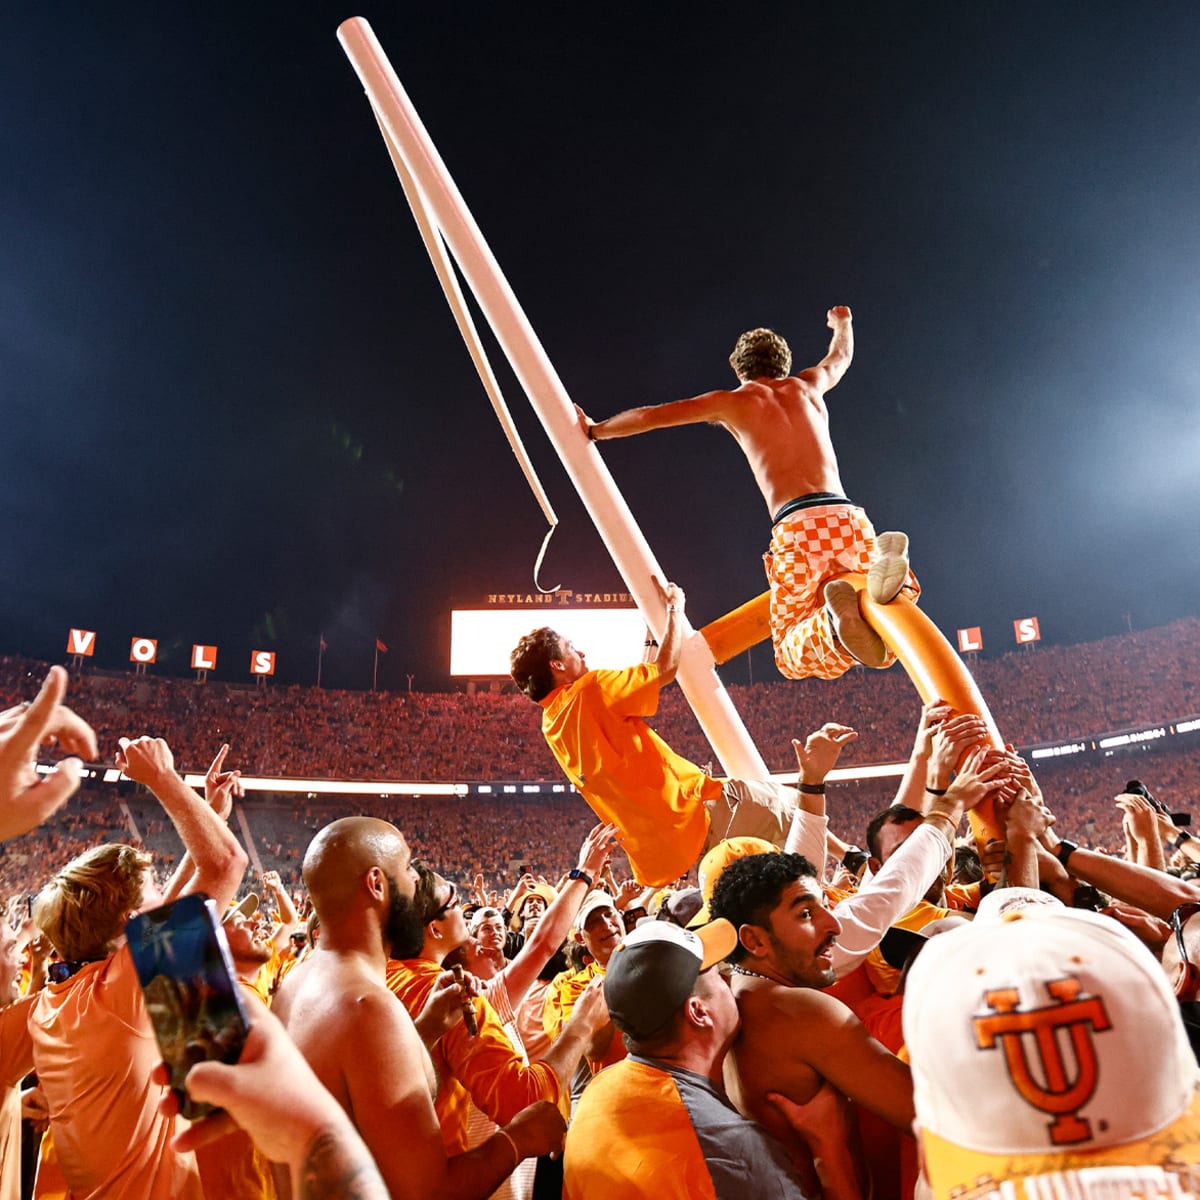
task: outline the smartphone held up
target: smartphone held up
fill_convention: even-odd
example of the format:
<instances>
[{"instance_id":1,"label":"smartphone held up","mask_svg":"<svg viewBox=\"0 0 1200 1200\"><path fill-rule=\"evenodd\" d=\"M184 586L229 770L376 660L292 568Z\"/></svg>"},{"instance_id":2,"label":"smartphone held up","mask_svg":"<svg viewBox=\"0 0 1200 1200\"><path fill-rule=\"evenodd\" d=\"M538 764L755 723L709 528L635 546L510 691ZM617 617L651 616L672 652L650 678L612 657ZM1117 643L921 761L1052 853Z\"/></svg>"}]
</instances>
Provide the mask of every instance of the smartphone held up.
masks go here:
<instances>
[{"instance_id":1,"label":"smartphone held up","mask_svg":"<svg viewBox=\"0 0 1200 1200\"><path fill-rule=\"evenodd\" d=\"M183 1116L193 1121L213 1111L211 1106L190 1101L183 1082L191 1067L206 1060L234 1064L240 1056L250 1026L214 901L200 894L192 894L132 918L126 929L127 942L138 973L148 1013Z\"/></svg>"}]
</instances>

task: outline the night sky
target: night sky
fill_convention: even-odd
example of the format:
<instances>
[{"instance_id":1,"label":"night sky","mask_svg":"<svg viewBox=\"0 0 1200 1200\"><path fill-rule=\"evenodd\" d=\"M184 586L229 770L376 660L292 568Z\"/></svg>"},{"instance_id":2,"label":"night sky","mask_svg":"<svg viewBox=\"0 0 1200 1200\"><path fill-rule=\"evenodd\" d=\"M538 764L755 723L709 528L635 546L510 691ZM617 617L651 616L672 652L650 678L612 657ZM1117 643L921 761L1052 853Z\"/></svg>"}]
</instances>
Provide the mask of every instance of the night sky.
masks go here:
<instances>
[{"instance_id":1,"label":"night sky","mask_svg":"<svg viewBox=\"0 0 1200 1200\"><path fill-rule=\"evenodd\" d=\"M593 417L735 384L725 359L741 329L768 324L789 338L799 369L826 352L825 310L843 302L855 310L856 361L828 402L845 485L879 527L908 530L926 609L944 630L979 624L991 653L1012 647L1012 619L1036 614L1047 642L1080 642L1197 613L1200 600L1200 8L1193 4L955 2L922 4L393 4L364 9L570 393ZM322 630L327 684L369 687L375 636L388 643L381 686L448 687L449 610L497 591L529 591L544 522L505 444L442 296L336 27L354 11L325 4L167 5L29 5L0 38L0 551L0 650L62 660L69 625L98 631L97 666L122 667L132 634L159 637L162 673L185 673L192 641L221 645L220 678L243 679L251 646L278 649L281 680L311 682ZM769 518L733 439L704 426L605 444L603 455L666 571L686 589L696 626L760 592ZM504 390L561 520L541 578L586 592L622 586L536 419L505 369ZM775 678L765 646L754 652L754 678ZM723 676L747 679L744 656Z\"/></svg>"}]
</instances>

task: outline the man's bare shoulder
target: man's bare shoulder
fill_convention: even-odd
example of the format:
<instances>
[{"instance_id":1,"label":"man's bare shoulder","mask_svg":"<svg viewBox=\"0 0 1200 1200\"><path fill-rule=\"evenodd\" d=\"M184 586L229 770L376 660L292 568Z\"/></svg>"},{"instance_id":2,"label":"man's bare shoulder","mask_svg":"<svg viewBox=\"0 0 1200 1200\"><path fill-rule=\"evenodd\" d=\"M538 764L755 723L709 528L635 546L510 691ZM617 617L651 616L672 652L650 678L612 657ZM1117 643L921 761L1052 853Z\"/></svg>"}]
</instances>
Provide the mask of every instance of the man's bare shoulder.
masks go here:
<instances>
[{"instance_id":1,"label":"man's bare shoulder","mask_svg":"<svg viewBox=\"0 0 1200 1200\"><path fill-rule=\"evenodd\" d=\"M802 1031L807 1035L816 1023L827 1029L832 1024L840 1025L853 1015L843 1002L816 989L805 987L791 987L765 979L751 979L743 977L735 981L734 992L747 1032L758 1034L765 1030L777 1031L779 1023L795 1021L800 1016L806 1023Z\"/></svg>"},{"instance_id":2,"label":"man's bare shoulder","mask_svg":"<svg viewBox=\"0 0 1200 1200\"><path fill-rule=\"evenodd\" d=\"M741 385L732 395L742 397L745 401L785 403L811 402L820 400L822 393L806 375L802 374L797 376L788 376L777 379L765 378L748 382Z\"/></svg>"},{"instance_id":3,"label":"man's bare shoulder","mask_svg":"<svg viewBox=\"0 0 1200 1200\"><path fill-rule=\"evenodd\" d=\"M736 1099L739 1108L770 1126L771 1110L765 1099L767 1092L780 1091L800 1103L806 1102L820 1086L821 1077L811 1064L815 1044L821 1039L824 1026L820 994L808 989L790 988L764 980L740 979L734 989L743 1025L733 1048L731 1073L736 1083Z\"/></svg>"},{"instance_id":4,"label":"man's bare shoulder","mask_svg":"<svg viewBox=\"0 0 1200 1200\"><path fill-rule=\"evenodd\" d=\"M344 959L332 954L318 952L292 971L284 982L277 1000L277 1011L295 1038L300 1039L312 1028L326 1041L345 1033L352 1034L366 1021L381 1021L391 1026L403 1025L407 1012L387 987L385 980L366 970L355 959Z\"/></svg>"},{"instance_id":5,"label":"man's bare shoulder","mask_svg":"<svg viewBox=\"0 0 1200 1200\"><path fill-rule=\"evenodd\" d=\"M405 1006L387 987L385 982L353 958L341 959L334 955L318 953L290 973L280 997L284 1004L283 1019L288 1032L325 1085L353 1115L364 1099L386 1106L406 1102L414 1094L428 1101L431 1071L428 1056Z\"/></svg>"}]
</instances>

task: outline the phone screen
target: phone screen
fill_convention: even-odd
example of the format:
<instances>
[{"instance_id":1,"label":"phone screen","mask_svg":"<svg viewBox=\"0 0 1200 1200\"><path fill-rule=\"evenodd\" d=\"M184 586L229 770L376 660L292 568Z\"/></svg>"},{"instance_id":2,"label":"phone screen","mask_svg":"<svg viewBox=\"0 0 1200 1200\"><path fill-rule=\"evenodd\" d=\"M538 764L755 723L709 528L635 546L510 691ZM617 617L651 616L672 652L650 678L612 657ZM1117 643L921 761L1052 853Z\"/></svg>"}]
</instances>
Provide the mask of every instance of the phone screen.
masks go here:
<instances>
[{"instance_id":1,"label":"phone screen","mask_svg":"<svg viewBox=\"0 0 1200 1200\"><path fill-rule=\"evenodd\" d=\"M182 1084L192 1065L209 1059L233 1064L240 1056L248 1030L248 1020L213 900L195 893L130 919L126 929L127 942L140 980L148 1013L183 1116L193 1120L213 1112L212 1106L191 1102Z\"/></svg>"}]
</instances>

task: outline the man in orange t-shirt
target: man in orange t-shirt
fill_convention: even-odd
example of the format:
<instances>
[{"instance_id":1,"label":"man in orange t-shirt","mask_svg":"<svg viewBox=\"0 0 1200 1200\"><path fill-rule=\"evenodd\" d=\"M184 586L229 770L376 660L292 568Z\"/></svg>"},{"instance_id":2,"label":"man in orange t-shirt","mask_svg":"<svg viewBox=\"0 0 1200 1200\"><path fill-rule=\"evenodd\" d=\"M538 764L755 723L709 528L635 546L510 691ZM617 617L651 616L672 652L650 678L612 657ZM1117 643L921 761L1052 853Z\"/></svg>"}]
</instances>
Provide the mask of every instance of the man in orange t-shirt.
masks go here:
<instances>
[{"instance_id":1,"label":"man in orange t-shirt","mask_svg":"<svg viewBox=\"0 0 1200 1200\"><path fill-rule=\"evenodd\" d=\"M75 1200L101 1196L135 1196L142 1200L201 1200L203 1193L194 1154L177 1152L170 1142L183 1125L159 1110L165 1088L151 1077L161 1058L124 933L129 914L156 907L165 901L154 879L151 856L131 846L108 843L83 853L59 871L40 893L34 907L35 921L60 956L59 970L29 1009L28 1031L62 1173ZM222 908L231 899L247 863L245 855L216 810L231 786L232 772L210 771L208 800L197 795L176 771L171 751L163 739L121 739L116 765L131 779L150 788L173 823L193 868L178 894L205 893Z\"/></svg>"},{"instance_id":2,"label":"man in orange t-shirt","mask_svg":"<svg viewBox=\"0 0 1200 1200\"><path fill-rule=\"evenodd\" d=\"M622 670L588 670L584 654L550 628L539 629L524 637L511 654L512 678L543 709L542 732L562 769L600 819L620 827L622 844L639 884L660 887L683 876L711 845L730 836L758 836L782 847L795 809L795 790L768 782L756 783L711 778L698 766L677 755L644 721L657 711L660 688L675 680L680 658L685 594L673 583L664 588L667 621L656 662L639 664Z\"/></svg>"},{"instance_id":3,"label":"man in orange t-shirt","mask_svg":"<svg viewBox=\"0 0 1200 1200\"><path fill-rule=\"evenodd\" d=\"M473 1033L463 1020L441 1035L430 1049L438 1080L435 1107L447 1154L463 1154L468 1148L468 1123L471 1102L499 1126L512 1120L520 1111L542 1099L559 1104L603 1011L598 994L567 1036L538 1063L526 1063L513 1045L485 995L470 999L477 1025ZM443 960L466 941L468 934L456 886L419 862L414 904L425 931L420 945L394 946L387 967L387 985L417 1021L435 989L450 982L443 978Z\"/></svg>"}]
</instances>

